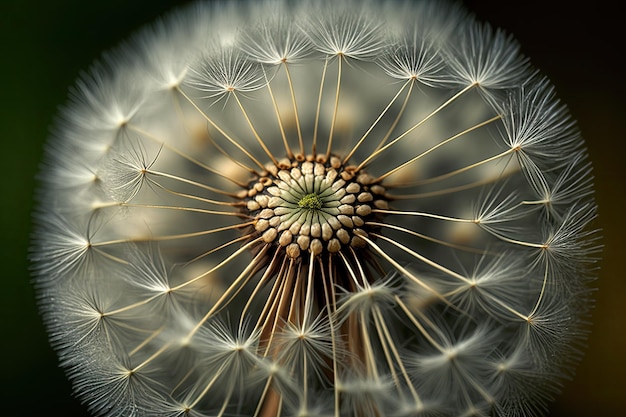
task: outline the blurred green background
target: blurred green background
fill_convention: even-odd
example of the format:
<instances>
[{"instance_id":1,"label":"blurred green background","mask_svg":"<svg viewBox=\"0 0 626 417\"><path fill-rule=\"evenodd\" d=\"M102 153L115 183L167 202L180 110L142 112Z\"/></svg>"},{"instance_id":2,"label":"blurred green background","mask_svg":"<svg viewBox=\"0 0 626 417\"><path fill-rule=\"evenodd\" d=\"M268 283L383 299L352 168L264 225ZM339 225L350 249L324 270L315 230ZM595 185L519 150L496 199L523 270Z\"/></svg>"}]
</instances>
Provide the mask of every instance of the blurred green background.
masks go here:
<instances>
[{"instance_id":1,"label":"blurred green background","mask_svg":"<svg viewBox=\"0 0 626 417\"><path fill-rule=\"evenodd\" d=\"M87 416L85 409L71 397L71 391L48 344L36 309L34 295L29 281L27 256L34 178L42 152L42 146L58 106L65 101L67 90L79 73L105 50L114 46L138 28L181 2L157 0L147 3L122 0L37 2L4 0L0 13L1 79L0 136L3 152L0 163L5 175L0 176L1 213L0 288L0 362L3 387L0 391L0 414L10 416ZM550 410L550 417L626 416L626 288L623 266L626 230L624 209L626 205L626 110L626 73L621 62L624 51L621 11L590 3L580 8L568 2L506 2L490 0L465 0L465 4L480 18L514 34L533 63L553 81L561 98L568 104L587 140L595 171L600 218L597 224L604 229L604 259L601 264L593 331L585 357L574 379L565 384L563 394Z\"/></svg>"}]
</instances>

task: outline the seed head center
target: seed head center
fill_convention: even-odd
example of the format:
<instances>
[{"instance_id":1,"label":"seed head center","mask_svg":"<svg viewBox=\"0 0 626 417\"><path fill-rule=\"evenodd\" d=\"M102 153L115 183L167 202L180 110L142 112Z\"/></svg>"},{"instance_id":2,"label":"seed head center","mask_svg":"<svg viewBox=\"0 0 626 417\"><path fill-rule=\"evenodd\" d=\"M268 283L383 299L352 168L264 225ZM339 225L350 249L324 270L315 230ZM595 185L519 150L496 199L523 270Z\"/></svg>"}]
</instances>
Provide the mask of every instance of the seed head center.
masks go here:
<instances>
[{"instance_id":1,"label":"seed head center","mask_svg":"<svg viewBox=\"0 0 626 417\"><path fill-rule=\"evenodd\" d=\"M322 199L315 193L309 193L302 198L298 203L298 206L304 209L311 211L317 211L321 209L323 205Z\"/></svg>"},{"instance_id":2,"label":"seed head center","mask_svg":"<svg viewBox=\"0 0 626 417\"><path fill-rule=\"evenodd\" d=\"M290 258L299 258L307 251L315 257L325 252L336 253L347 247L362 248L366 246L366 238L371 227L365 223L378 215L372 212L377 208L388 208L384 187L377 182L375 178L350 166L344 166L340 158L332 157L328 160L308 156L304 158L281 161L280 166L271 165L267 167L267 172L251 181L245 200L248 215L255 219L254 226L257 235L267 244L280 246Z\"/></svg>"}]
</instances>

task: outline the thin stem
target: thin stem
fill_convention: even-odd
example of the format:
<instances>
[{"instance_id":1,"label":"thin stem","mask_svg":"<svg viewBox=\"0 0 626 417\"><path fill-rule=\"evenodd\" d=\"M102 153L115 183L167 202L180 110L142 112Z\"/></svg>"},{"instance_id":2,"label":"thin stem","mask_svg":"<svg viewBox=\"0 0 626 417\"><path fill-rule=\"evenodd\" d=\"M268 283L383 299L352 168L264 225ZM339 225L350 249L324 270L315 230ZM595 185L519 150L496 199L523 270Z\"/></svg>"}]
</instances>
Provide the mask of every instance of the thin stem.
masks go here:
<instances>
[{"instance_id":1,"label":"thin stem","mask_svg":"<svg viewBox=\"0 0 626 417\"><path fill-rule=\"evenodd\" d=\"M446 179L465 172L483 165L511 154L517 150L512 148L497 154L480 161L462 168L434 177L420 181L415 182L411 185L423 185Z\"/></svg>"},{"instance_id":2,"label":"thin stem","mask_svg":"<svg viewBox=\"0 0 626 417\"><path fill-rule=\"evenodd\" d=\"M377 178L376 182L379 182L391 175L422 158L432 152L438 148L459 138L479 128L487 125L501 119L501 115L499 115L475 125L462 131L435 145L413 158L405 162L383 174Z\"/></svg>"},{"instance_id":3,"label":"thin stem","mask_svg":"<svg viewBox=\"0 0 626 417\"><path fill-rule=\"evenodd\" d=\"M386 241L408 253L415 258L432 267L444 273L465 283L471 282L465 277L433 261L401 244L393 239L387 237L376 233L371 233L371 235Z\"/></svg>"},{"instance_id":4,"label":"thin stem","mask_svg":"<svg viewBox=\"0 0 626 417\"><path fill-rule=\"evenodd\" d=\"M374 152L359 165L356 170L358 171L364 168L369 162L375 158L412 132L438 113L447 106L453 102L475 86L477 84L470 84L438 107L425 117L417 123L415 124L395 139L385 145L379 149L375 152Z\"/></svg>"},{"instance_id":5,"label":"thin stem","mask_svg":"<svg viewBox=\"0 0 626 417\"><path fill-rule=\"evenodd\" d=\"M328 142L326 154L326 161L330 158L332 148L334 131L338 110L341 85L342 67L343 60L343 56L339 56L338 62L338 66L337 83L335 96L334 107L332 116Z\"/></svg>"},{"instance_id":6,"label":"thin stem","mask_svg":"<svg viewBox=\"0 0 626 417\"><path fill-rule=\"evenodd\" d=\"M381 347L387 363L387 366L391 375L400 397L399 400L404 400L404 395L398 375L394 365L394 361L390 352L389 344L394 342L386 338L386 334L382 324L380 322L377 314L376 313L379 309L374 305L372 309L374 325L379 341Z\"/></svg>"},{"instance_id":7,"label":"thin stem","mask_svg":"<svg viewBox=\"0 0 626 417\"><path fill-rule=\"evenodd\" d=\"M378 123L397 99L398 97L410 82L411 80L405 82L400 89L383 110L369 128L358 141L356 144L344 159L343 164L345 165L365 140ZM410 91L408 92L407 97L410 95Z\"/></svg>"},{"instance_id":8,"label":"thin stem","mask_svg":"<svg viewBox=\"0 0 626 417\"><path fill-rule=\"evenodd\" d=\"M334 284L330 278L326 276L326 272L324 269L324 263L319 257L318 260L324 292L325 302L329 324L331 337L331 341L333 373L335 377L335 384L333 384L334 396L334 417L340 417L340 393L337 381L339 374L338 366L339 362L337 351L337 343L335 331L335 325L334 318L336 302L336 298L334 290Z\"/></svg>"},{"instance_id":9,"label":"thin stem","mask_svg":"<svg viewBox=\"0 0 626 417\"><path fill-rule=\"evenodd\" d=\"M272 382L273 377L270 375L267 379L267 381L264 387L258 402L257 406L253 415L253 417L259 417L259 416L261 412L267 405L266 399L268 396Z\"/></svg>"},{"instance_id":10,"label":"thin stem","mask_svg":"<svg viewBox=\"0 0 626 417\"><path fill-rule=\"evenodd\" d=\"M519 165L507 164L504 170L496 175L486 176L477 181L462 185L453 187L438 189L434 191L419 193L407 194L409 193L399 194L387 193L387 194L391 200L404 200L435 197L465 191L474 188L483 186L505 178L518 172L519 172ZM394 183L393 188L407 187L411 187L419 184L416 182L409 183Z\"/></svg>"},{"instance_id":11,"label":"thin stem","mask_svg":"<svg viewBox=\"0 0 626 417\"><path fill-rule=\"evenodd\" d=\"M383 228L388 228L400 231L425 240L445 246L461 250L472 253L496 256L498 256L498 253L490 252L488 250L466 246L452 243L437 239L414 231L403 227L388 223L374 222L365 222L365 225L373 226Z\"/></svg>"},{"instance_id":12,"label":"thin stem","mask_svg":"<svg viewBox=\"0 0 626 417\"><path fill-rule=\"evenodd\" d=\"M135 373L148 364L161 354L171 346L172 342L167 342L169 343L166 343L162 346L155 352L153 354L131 370L132 373Z\"/></svg>"},{"instance_id":13,"label":"thin stem","mask_svg":"<svg viewBox=\"0 0 626 417\"><path fill-rule=\"evenodd\" d=\"M419 331L428 341L431 345L437 349L438 351L443 353L445 351L444 347L435 340L426 330L409 309L404 303L399 296L395 295L395 299L397 303L401 308L409 319L413 324Z\"/></svg>"},{"instance_id":14,"label":"thin stem","mask_svg":"<svg viewBox=\"0 0 626 417\"><path fill-rule=\"evenodd\" d=\"M275 95L273 93L270 80L268 79L266 74L265 69L263 69L266 82L265 84L268 90L273 106L274 112L276 116L282 139L286 152L288 158L292 160L294 155L288 143L282 119Z\"/></svg>"},{"instance_id":15,"label":"thin stem","mask_svg":"<svg viewBox=\"0 0 626 417\"><path fill-rule=\"evenodd\" d=\"M354 271L351 264L348 261L345 255L340 250L339 255L343 261L346 268L355 286L355 288L369 288L370 286L369 284L365 279L363 284L361 284L358 280Z\"/></svg>"},{"instance_id":16,"label":"thin stem","mask_svg":"<svg viewBox=\"0 0 626 417\"><path fill-rule=\"evenodd\" d=\"M139 208L160 209L178 211L190 212L206 214L217 215L222 215L240 217L250 217L237 212L221 211L204 209L198 208L179 206L162 205L154 204L144 204L122 203L118 203L119 207ZM224 205L233 206L236 204L224 203Z\"/></svg>"},{"instance_id":17,"label":"thin stem","mask_svg":"<svg viewBox=\"0 0 626 417\"><path fill-rule=\"evenodd\" d=\"M161 334L165 327L166 326L161 326L160 328L155 331L148 337L128 353L128 356L131 357L139 351L158 336L159 335Z\"/></svg>"},{"instance_id":18,"label":"thin stem","mask_svg":"<svg viewBox=\"0 0 626 417\"><path fill-rule=\"evenodd\" d=\"M260 171L264 171L265 169L264 165L260 162L247 150L231 137L218 125L183 91L180 87L176 87L183 97L188 100L191 105L203 116L205 120L219 132L225 138L242 152L262 170Z\"/></svg>"},{"instance_id":19,"label":"thin stem","mask_svg":"<svg viewBox=\"0 0 626 417\"><path fill-rule=\"evenodd\" d=\"M409 376L405 366L394 342L390 332L379 307L377 305L374 309L374 314L375 320L382 330L390 350L396 362L400 368L401 372L410 391L417 404L421 404L421 400ZM400 389L399 393L403 393Z\"/></svg>"},{"instance_id":20,"label":"thin stem","mask_svg":"<svg viewBox=\"0 0 626 417\"><path fill-rule=\"evenodd\" d=\"M361 311L360 316L358 322L359 323L362 335L363 346L365 351L365 362L368 376L370 375L377 379L379 378L378 371L378 365L373 349L371 341L371 337L367 325L368 321L363 311Z\"/></svg>"},{"instance_id":21,"label":"thin stem","mask_svg":"<svg viewBox=\"0 0 626 417\"><path fill-rule=\"evenodd\" d=\"M395 130L405 112L415 84L415 80L412 79L410 85L409 89L400 109L393 122L382 139L379 142L375 149L377 151L386 144L389 138Z\"/></svg>"},{"instance_id":22,"label":"thin stem","mask_svg":"<svg viewBox=\"0 0 626 417\"><path fill-rule=\"evenodd\" d=\"M266 154L276 166L278 166L278 162L258 133L244 107L235 91L232 91L231 95L232 94L236 101L250 129L263 150Z\"/></svg>"},{"instance_id":23,"label":"thin stem","mask_svg":"<svg viewBox=\"0 0 626 417\"><path fill-rule=\"evenodd\" d=\"M305 296L304 315L302 321L304 327L308 326L310 317L312 313L312 306L314 290L314 282L315 278L314 273L314 256L309 256L309 261L307 277L307 284Z\"/></svg>"},{"instance_id":24,"label":"thin stem","mask_svg":"<svg viewBox=\"0 0 626 417\"><path fill-rule=\"evenodd\" d=\"M424 217L431 218L448 221L462 223L477 223L477 221L473 219L458 218L440 215L430 213L422 212L415 212L403 211L380 209L372 209L372 213L379 213L389 215L402 215Z\"/></svg>"},{"instance_id":25,"label":"thin stem","mask_svg":"<svg viewBox=\"0 0 626 417\"><path fill-rule=\"evenodd\" d=\"M209 255L225 248L236 243L247 240L253 237L255 233L250 233L252 234L243 235L238 238L232 239L210 250L206 251L199 255L191 259L184 264L186 266L203 258ZM254 222L250 222L245 225L250 225L254 224ZM232 227L235 228L236 225Z\"/></svg>"},{"instance_id":26,"label":"thin stem","mask_svg":"<svg viewBox=\"0 0 626 417\"><path fill-rule=\"evenodd\" d=\"M536 313L542 301L543 297L544 296L547 283L549 274L549 263L546 259L545 266L544 275L541 290L539 296L532 310L528 315L528 317L533 317Z\"/></svg>"},{"instance_id":27,"label":"thin stem","mask_svg":"<svg viewBox=\"0 0 626 417\"><path fill-rule=\"evenodd\" d=\"M153 242L164 241L180 239L184 239L203 236L228 230L239 229L246 226L254 224L254 220L253 222L239 223L223 227L195 232L171 235L152 236L139 238L125 238L93 243L90 245L95 248L126 243Z\"/></svg>"},{"instance_id":28,"label":"thin stem","mask_svg":"<svg viewBox=\"0 0 626 417\"><path fill-rule=\"evenodd\" d=\"M206 385L203 390L199 393L195 400L187 407L191 409L197 405L198 403L215 383L220 376L221 376L224 371L226 367L226 363L222 363L211 379Z\"/></svg>"},{"instance_id":29,"label":"thin stem","mask_svg":"<svg viewBox=\"0 0 626 417\"><path fill-rule=\"evenodd\" d=\"M489 233L502 241L516 245L533 248L545 249L549 246L545 243L535 243L518 240L507 237L497 232L489 227L483 227L483 230L485 230Z\"/></svg>"},{"instance_id":30,"label":"thin stem","mask_svg":"<svg viewBox=\"0 0 626 417\"><path fill-rule=\"evenodd\" d=\"M389 255L364 234L358 234L368 245L384 259L405 276L418 285L426 290L438 299L453 309L458 310L458 307L455 306L447 300L436 290L427 284L405 268L392 257Z\"/></svg>"},{"instance_id":31,"label":"thin stem","mask_svg":"<svg viewBox=\"0 0 626 417\"><path fill-rule=\"evenodd\" d=\"M315 117L314 129L312 143L312 155L316 155L317 141L318 132L322 98L324 85L329 59L327 58L324 62L319 91L318 95L318 99Z\"/></svg>"},{"instance_id":32,"label":"thin stem","mask_svg":"<svg viewBox=\"0 0 626 417\"><path fill-rule=\"evenodd\" d=\"M244 307L241 312L240 316L239 327L242 328L247 316L248 311L252 303L256 298L258 294L268 281L273 273L275 266L278 261L279 250L276 250L273 255L272 259L265 268L265 270L262 276L249 297ZM273 299L271 293L269 299ZM256 328L254 329L258 328L258 322Z\"/></svg>"},{"instance_id":33,"label":"thin stem","mask_svg":"<svg viewBox=\"0 0 626 417\"><path fill-rule=\"evenodd\" d=\"M290 303L289 302L290 299L289 294L290 294L294 284L295 271L293 267L293 259L289 259L289 265L286 269L286 273L280 290L276 309L273 322L270 329L266 349L266 354L271 351L271 346L275 337L278 333L280 328L288 319Z\"/></svg>"},{"instance_id":34,"label":"thin stem","mask_svg":"<svg viewBox=\"0 0 626 417\"><path fill-rule=\"evenodd\" d=\"M159 171L149 170L149 169L145 171L146 176L148 174L155 176L171 179L180 182L187 184L206 190L214 192L231 196L235 196L234 194L225 192L224 191L208 185L179 176ZM160 184L155 182L151 179L156 185L160 186ZM161 187L165 189L167 187Z\"/></svg>"},{"instance_id":35,"label":"thin stem","mask_svg":"<svg viewBox=\"0 0 626 417\"><path fill-rule=\"evenodd\" d=\"M295 93L291 76L288 66L286 61L283 61L283 67L284 67L288 82L295 119L299 143L300 151L301 154L304 155L304 143L302 135L297 104Z\"/></svg>"},{"instance_id":36,"label":"thin stem","mask_svg":"<svg viewBox=\"0 0 626 417\"><path fill-rule=\"evenodd\" d=\"M187 154L179 150L165 141L157 137L151 133L137 126L131 124L127 124L128 130L132 130L141 135L150 139L178 155L184 159L205 170L232 182L236 185L243 188L247 188L247 184L239 182L230 176L225 175L221 172L212 168Z\"/></svg>"},{"instance_id":37,"label":"thin stem","mask_svg":"<svg viewBox=\"0 0 626 417\"><path fill-rule=\"evenodd\" d=\"M263 248L245 268L216 302L213 306L185 337L188 341L204 324L208 319L227 305L241 290L251 278L250 271L254 270L258 261L264 257L268 246L264 246ZM239 251L237 251L232 255L209 272L202 274L201 277L209 274L213 270L224 265L235 257ZM180 285L185 285L194 280L192 280ZM247 249L246 245L242 247ZM251 243L257 240L250 242Z\"/></svg>"},{"instance_id":38,"label":"thin stem","mask_svg":"<svg viewBox=\"0 0 626 417\"><path fill-rule=\"evenodd\" d=\"M260 338L262 342L268 340L269 336L265 333L265 329L269 329L268 324L276 308L277 299L277 294L280 292L285 280L283 278L287 263L287 258L283 257L281 264L281 267L275 275L274 283L268 297L268 301L264 305L263 309L260 314L255 327L257 329L262 329L261 337ZM267 355L267 350L266 348L263 355ZM278 249L275 253L275 257L278 253Z\"/></svg>"}]
</instances>

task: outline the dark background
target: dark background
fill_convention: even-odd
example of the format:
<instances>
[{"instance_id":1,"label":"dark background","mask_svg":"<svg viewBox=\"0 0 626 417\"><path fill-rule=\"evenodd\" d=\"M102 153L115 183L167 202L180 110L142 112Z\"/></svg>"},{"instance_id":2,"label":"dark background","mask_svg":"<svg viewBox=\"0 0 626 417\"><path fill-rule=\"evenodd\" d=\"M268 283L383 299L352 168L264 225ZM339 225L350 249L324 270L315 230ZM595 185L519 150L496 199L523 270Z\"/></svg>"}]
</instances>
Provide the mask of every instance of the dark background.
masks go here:
<instances>
[{"instance_id":1,"label":"dark background","mask_svg":"<svg viewBox=\"0 0 626 417\"><path fill-rule=\"evenodd\" d=\"M59 105L65 101L67 90L77 76L104 50L112 47L142 25L151 21L179 2L157 0L146 2L113 0L88 2L84 0L33 3L28 1L4 0L0 13L0 197L0 327L0 373L4 387L0 389L0 414L10 416L86 416L85 410L71 396L71 391L48 344L37 312L28 274L27 253L33 179L42 153L42 144ZM625 139L626 107L625 68L621 62L625 52L622 13L601 1L581 3L586 7L573 6L575 2L468 0L464 4L480 18L514 34L535 66L551 79L563 101L568 104L587 141L595 172L600 216L598 225L603 228L605 249L598 286L593 332L584 358L574 379L565 384L563 394L551 408L550 417L624 416L626 389L626 283L622 262L625 248L626 167Z\"/></svg>"}]
</instances>

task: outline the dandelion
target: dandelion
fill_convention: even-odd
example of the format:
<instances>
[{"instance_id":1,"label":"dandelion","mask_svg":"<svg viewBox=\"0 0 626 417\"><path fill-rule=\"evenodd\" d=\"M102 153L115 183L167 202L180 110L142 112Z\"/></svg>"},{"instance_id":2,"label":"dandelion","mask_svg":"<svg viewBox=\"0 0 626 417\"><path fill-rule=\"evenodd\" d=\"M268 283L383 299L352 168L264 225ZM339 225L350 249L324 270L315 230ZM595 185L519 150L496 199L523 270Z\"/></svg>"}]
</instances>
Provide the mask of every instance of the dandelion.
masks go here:
<instances>
[{"instance_id":1,"label":"dandelion","mask_svg":"<svg viewBox=\"0 0 626 417\"><path fill-rule=\"evenodd\" d=\"M529 65L513 38L478 21L457 6L436 2L266 1L197 3L140 33L113 54L107 55L77 82L49 144L41 173L31 258L39 301L52 344L79 397L96 416L357 416L540 416L579 358L591 304L590 289L598 249L591 172L581 135L548 81Z\"/></svg>"}]
</instances>

